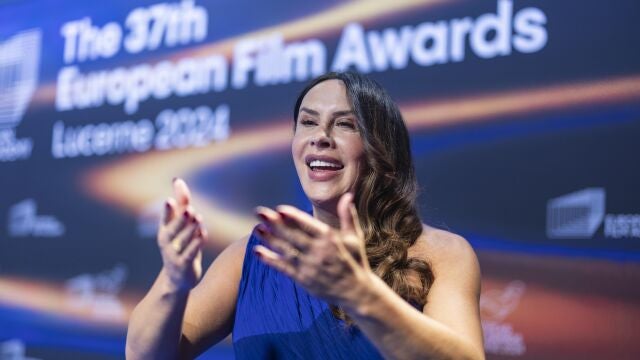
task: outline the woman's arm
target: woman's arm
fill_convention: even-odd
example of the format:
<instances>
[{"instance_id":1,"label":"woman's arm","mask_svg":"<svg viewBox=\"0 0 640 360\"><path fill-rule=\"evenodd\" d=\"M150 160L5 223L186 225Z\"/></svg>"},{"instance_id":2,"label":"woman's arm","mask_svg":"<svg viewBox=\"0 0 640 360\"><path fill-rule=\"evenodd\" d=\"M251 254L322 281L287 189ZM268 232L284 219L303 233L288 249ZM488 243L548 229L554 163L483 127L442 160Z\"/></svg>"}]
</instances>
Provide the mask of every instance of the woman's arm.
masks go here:
<instances>
[{"instance_id":1,"label":"woman's arm","mask_svg":"<svg viewBox=\"0 0 640 360\"><path fill-rule=\"evenodd\" d=\"M476 256L469 244L461 237L442 231L431 231L431 239L418 239L432 246L428 252L434 255L424 259L429 260L435 273L435 281L430 289L425 307L421 313L401 298L378 277L372 273L356 286L343 303L343 307L359 327L378 348L386 358L416 359L420 358L439 359L484 359L483 340L479 314L480 272Z\"/></svg>"},{"instance_id":2,"label":"woman's arm","mask_svg":"<svg viewBox=\"0 0 640 360\"><path fill-rule=\"evenodd\" d=\"M190 293L186 308L182 329L182 335L180 345L181 358L194 358L229 335L233 327L237 297L240 283L245 252L249 235L228 246L215 260L209 268L200 283Z\"/></svg>"},{"instance_id":3,"label":"woman's arm","mask_svg":"<svg viewBox=\"0 0 640 360\"><path fill-rule=\"evenodd\" d=\"M135 308L130 317L126 343L126 359L168 359L177 358L179 344L181 333L181 328L184 312L188 297L188 291L176 291L170 283L163 268L158 276L151 289Z\"/></svg>"},{"instance_id":4,"label":"woman's arm","mask_svg":"<svg viewBox=\"0 0 640 360\"><path fill-rule=\"evenodd\" d=\"M428 242L424 248L429 249L428 254L417 254L432 264L436 279L430 290L427 303L422 313L408 304L370 270L364 249L364 243L350 195L345 195L338 203L338 213L340 220L340 229L334 229L303 212L288 206L277 207L277 211L259 207L258 213L267 226L258 226L258 231L272 249L257 245L255 251L265 262L286 274L302 285L311 293L343 308L385 357L408 359L416 358L445 359L484 359L479 312L480 273L475 253L463 238L441 231L435 231L420 238L419 242Z\"/></svg>"},{"instance_id":5,"label":"woman's arm","mask_svg":"<svg viewBox=\"0 0 640 360\"><path fill-rule=\"evenodd\" d=\"M182 180L173 182L178 204L172 199L167 200L164 219L158 231L158 243L163 261L163 267L151 289L133 311L129 323L126 346L126 358L131 359L169 359L194 357L212 344L220 340L229 334L233 320L237 291L247 239L243 239L231 245L220 254L210 267L202 281L194 288L201 276L201 244L203 237L199 217L189 206L190 198L188 188Z\"/></svg>"},{"instance_id":6,"label":"woman's arm","mask_svg":"<svg viewBox=\"0 0 640 360\"><path fill-rule=\"evenodd\" d=\"M151 289L131 314L127 336L126 359L161 359L194 358L201 353L230 334L233 324L233 320L244 255L248 236L231 244L215 259L198 285L189 292L177 291L171 286L163 269Z\"/></svg>"}]
</instances>

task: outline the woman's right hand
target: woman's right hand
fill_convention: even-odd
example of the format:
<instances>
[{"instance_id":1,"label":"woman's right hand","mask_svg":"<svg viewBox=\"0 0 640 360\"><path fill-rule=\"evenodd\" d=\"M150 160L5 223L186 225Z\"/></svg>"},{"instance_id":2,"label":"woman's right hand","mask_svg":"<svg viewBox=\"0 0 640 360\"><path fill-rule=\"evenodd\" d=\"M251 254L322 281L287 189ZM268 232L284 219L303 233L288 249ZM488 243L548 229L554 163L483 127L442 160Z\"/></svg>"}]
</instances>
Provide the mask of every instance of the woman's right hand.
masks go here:
<instances>
[{"instance_id":1,"label":"woman's right hand","mask_svg":"<svg viewBox=\"0 0 640 360\"><path fill-rule=\"evenodd\" d=\"M159 228L157 238L163 261L163 271L169 286L169 290L173 292L188 292L197 284L202 275L202 245L206 237L206 232L202 223L202 217L193 208L190 204L190 192L185 182L178 178L173 181L175 200L169 197L165 204L164 215Z\"/></svg>"}]
</instances>

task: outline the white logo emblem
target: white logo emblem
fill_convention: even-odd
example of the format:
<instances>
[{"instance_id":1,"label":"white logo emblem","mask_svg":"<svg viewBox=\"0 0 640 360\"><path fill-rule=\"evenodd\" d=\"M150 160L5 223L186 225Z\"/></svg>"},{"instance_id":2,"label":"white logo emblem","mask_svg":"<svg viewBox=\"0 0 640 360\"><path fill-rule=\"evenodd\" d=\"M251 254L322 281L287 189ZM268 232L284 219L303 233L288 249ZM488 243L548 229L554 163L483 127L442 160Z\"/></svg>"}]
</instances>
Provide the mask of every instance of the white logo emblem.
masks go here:
<instances>
[{"instance_id":1,"label":"white logo emblem","mask_svg":"<svg viewBox=\"0 0 640 360\"><path fill-rule=\"evenodd\" d=\"M26 355L26 347L24 342L18 339L12 339L0 343L0 360L37 360L39 359L28 357Z\"/></svg>"},{"instance_id":2,"label":"white logo emblem","mask_svg":"<svg viewBox=\"0 0 640 360\"><path fill-rule=\"evenodd\" d=\"M28 236L43 237L56 237L64 235L65 231L65 226L58 220L54 217L49 215L37 215L37 205L34 199L26 199L10 207L8 219L8 232L11 237L24 237Z\"/></svg>"},{"instance_id":3,"label":"white logo emblem","mask_svg":"<svg viewBox=\"0 0 640 360\"><path fill-rule=\"evenodd\" d=\"M482 317L482 325L484 336L485 351L489 354L508 355L512 356L523 355L526 351L526 345L522 334L515 331L511 325L505 321L509 314L516 310L526 290L526 286L524 282L516 280L509 283L502 289L493 289L482 293L480 300L480 309Z\"/></svg>"},{"instance_id":4,"label":"white logo emblem","mask_svg":"<svg viewBox=\"0 0 640 360\"><path fill-rule=\"evenodd\" d=\"M605 190L602 188L588 188L549 200L547 204L547 236L550 238L590 238L595 233L602 223L605 213Z\"/></svg>"},{"instance_id":5,"label":"white logo emblem","mask_svg":"<svg viewBox=\"0 0 640 360\"><path fill-rule=\"evenodd\" d=\"M0 104L0 128L12 128L19 123L36 88L38 77L39 58L41 34L39 30L31 30L17 34L0 45L0 93L2 100Z\"/></svg>"},{"instance_id":6,"label":"white logo emblem","mask_svg":"<svg viewBox=\"0 0 640 360\"><path fill-rule=\"evenodd\" d=\"M526 289L525 283L521 281L513 281L501 290L492 290L484 292L480 300L480 308L483 318L498 321L502 321L516 309Z\"/></svg>"},{"instance_id":7,"label":"white logo emblem","mask_svg":"<svg viewBox=\"0 0 640 360\"><path fill-rule=\"evenodd\" d=\"M118 264L112 269L95 275L89 274L82 274L70 279L66 283L66 290L70 305L76 308L88 310L93 316L101 318L122 318L124 315L124 308L117 296L121 289L128 275L128 270L126 266L122 264Z\"/></svg>"},{"instance_id":8,"label":"white logo emblem","mask_svg":"<svg viewBox=\"0 0 640 360\"><path fill-rule=\"evenodd\" d=\"M38 83L38 74L40 55L41 32L37 29L33 29L18 34L0 44L0 161L10 161L27 158L31 155L32 145L31 139L16 139L14 128L20 123Z\"/></svg>"}]
</instances>

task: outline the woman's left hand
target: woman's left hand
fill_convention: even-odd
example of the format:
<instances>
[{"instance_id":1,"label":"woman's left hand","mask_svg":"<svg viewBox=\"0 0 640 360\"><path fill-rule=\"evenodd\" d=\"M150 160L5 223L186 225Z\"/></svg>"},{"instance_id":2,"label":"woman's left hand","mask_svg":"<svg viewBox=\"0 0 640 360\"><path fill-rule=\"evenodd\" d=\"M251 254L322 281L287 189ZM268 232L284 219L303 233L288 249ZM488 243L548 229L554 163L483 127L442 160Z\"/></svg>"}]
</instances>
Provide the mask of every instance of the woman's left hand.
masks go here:
<instances>
[{"instance_id":1,"label":"woman's left hand","mask_svg":"<svg viewBox=\"0 0 640 360\"><path fill-rule=\"evenodd\" d=\"M268 246L256 245L254 250L264 262L289 276L315 296L322 298L330 303L341 306L350 304L358 297L363 285L367 285L372 274L366 255L364 237L353 201L353 194L347 193L342 196L337 205L340 228L336 229L292 206L278 206L275 211L265 207L255 209L262 222L257 228L259 234Z\"/></svg>"}]
</instances>

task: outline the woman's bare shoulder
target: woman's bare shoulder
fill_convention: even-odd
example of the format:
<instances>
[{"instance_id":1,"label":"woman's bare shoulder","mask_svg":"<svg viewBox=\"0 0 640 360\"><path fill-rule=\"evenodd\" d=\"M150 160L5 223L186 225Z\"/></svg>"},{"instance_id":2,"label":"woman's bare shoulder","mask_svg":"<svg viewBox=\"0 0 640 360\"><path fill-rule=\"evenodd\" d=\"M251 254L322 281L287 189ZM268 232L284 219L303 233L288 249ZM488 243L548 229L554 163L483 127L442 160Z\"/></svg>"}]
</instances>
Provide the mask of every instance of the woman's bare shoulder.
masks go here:
<instances>
[{"instance_id":1,"label":"woman's bare shoulder","mask_svg":"<svg viewBox=\"0 0 640 360\"><path fill-rule=\"evenodd\" d=\"M205 293L207 299L211 294L208 293L216 293L220 292L220 287L236 288L240 280L247 244L250 236L248 235L229 244L214 260L209 267L198 285L191 293L197 297L201 293Z\"/></svg>"},{"instance_id":2,"label":"woman's bare shoulder","mask_svg":"<svg viewBox=\"0 0 640 360\"><path fill-rule=\"evenodd\" d=\"M443 324L473 342L477 348L482 349L482 331L480 323L479 304L481 289L481 282L480 269L477 257L472 247L464 237L445 230L435 228L427 225L423 225L423 232L416 242L418 253L430 264L435 279L428 292L423 312L427 316Z\"/></svg>"},{"instance_id":3,"label":"woman's bare shoulder","mask_svg":"<svg viewBox=\"0 0 640 360\"><path fill-rule=\"evenodd\" d=\"M230 244L221 252L219 256L224 256L236 259L243 260L245 253L246 247L251 236L250 234L234 241Z\"/></svg>"},{"instance_id":4,"label":"woman's bare shoulder","mask_svg":"<svg viewBox=\"0 0 640 360\"><path fill-rule=\"evenodd\" d=\"M469 242L463 237L454 233L423 224L423 231L410 250L413 256L422 258L430 263L435 273L446 271L450 268L455 267L462 267L474 272L476 268L479 270L478 262L476 254Z\"/></svg>"}]
</instances>

